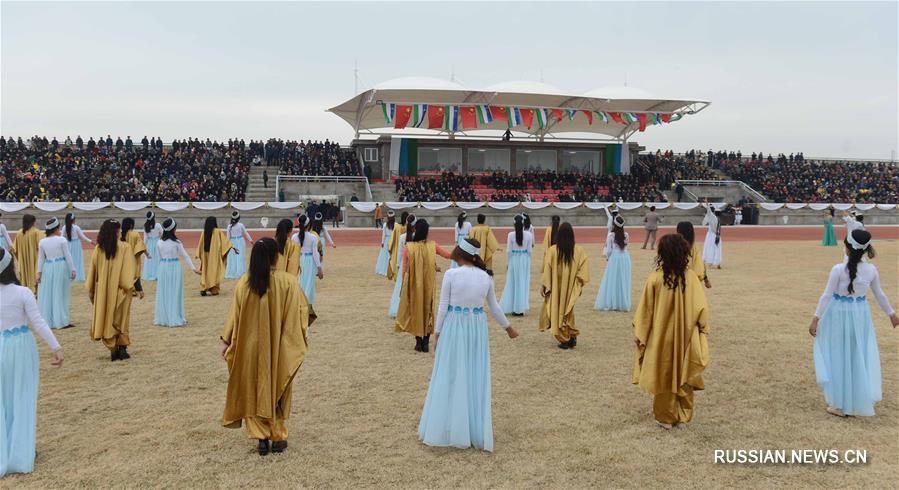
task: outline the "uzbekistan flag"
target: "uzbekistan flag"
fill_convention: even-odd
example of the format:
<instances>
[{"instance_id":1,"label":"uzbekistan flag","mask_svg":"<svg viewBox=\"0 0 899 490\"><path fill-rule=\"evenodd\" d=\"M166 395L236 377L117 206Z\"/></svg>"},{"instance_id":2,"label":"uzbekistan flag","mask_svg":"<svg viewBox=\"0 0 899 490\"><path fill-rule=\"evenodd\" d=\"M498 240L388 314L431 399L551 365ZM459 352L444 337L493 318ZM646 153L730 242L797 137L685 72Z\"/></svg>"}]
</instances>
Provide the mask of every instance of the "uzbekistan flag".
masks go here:
<instances>
[{"instance_id":1,"label":"uzbekistan flag","mask_svg":"<svg viewBox=\"0 0 899 490\"><path fill-rule=\"evenodd\" d=\"M511 107L507 107L506 110L508 116L507 120L508 126L510 128L522 125L523 120L520 108Z\"/></svg>"},{"instance_id":2,"label":"uzbekistan flag","mask_svg":"<svg viewBox=\"0 0 899 490\"><path fill-rule=\"evenodd\" d=\"M425 120L427 116L428 108L428 104L417 104L413 106L412 125L415 127L420 128Z\"/></svg>"},{"instance_id":3,"label":"uzbekistan flag","mask_svg":"<svg viewBox=\"0 0 899 490\"><path fill-rule=\"evenodd\" d=\"M549 110L547 109L537 108L539 109L535 109L535 113L537 121L538 129L542 129L546 128L549 121Z\"/></svg>"},{"instance_id":4,"label":"uzbekistan flag","mask_svg":"<svg viewBox=\"0 0 899 490\"><path fill-rule=\"evenodd\" d=\"M478 105L477 110L478 122L483 125L489 124L493 122L493 116L490 107L483 105Z\"/></svg>"},{"instance_id":5,"label":"uzbekistan flag","mask_svg":"<svg viewBox=\"0 0 899 490\"><path fill-rule=\"evenodd\" d=\"M449 131L454 132L458 131L459 127L459 108L456 106L445 106L445 115L444 120L443 129Z\"/></svg>"},{"instance_id":6,"label":"uzbekistan flag","mask_svg":"<svg viewBox=\"0 0 899 490\"><path fill-rule=\"evenodd\" d=\"M393 120L395 116L395 104L391 103L385 103L381 103L383 113L385 118L385 123L389 125Z\"/></svg>"}]
</instances>

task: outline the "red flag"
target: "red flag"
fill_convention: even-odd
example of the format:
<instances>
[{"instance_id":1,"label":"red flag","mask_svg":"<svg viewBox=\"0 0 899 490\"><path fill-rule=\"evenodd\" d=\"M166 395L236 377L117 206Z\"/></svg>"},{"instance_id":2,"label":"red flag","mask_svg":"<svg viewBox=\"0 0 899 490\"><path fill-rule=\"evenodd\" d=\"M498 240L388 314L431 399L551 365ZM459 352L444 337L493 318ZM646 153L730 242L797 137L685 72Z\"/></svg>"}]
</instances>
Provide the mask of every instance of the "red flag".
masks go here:
<instances>
[{"instance_id":1,"label":"red flag","mask_svg":"<svg viewBox=\"0 0 899 490\"><path fill-rule=\"evenodd\" d=\"M661 115L661 121L665 123L666 123L670 122L671 118L671 114L669 113L664 113L662 114Z\"/></svg>"},{"instance_id":2,"label":"red flag","mask_svg":"<svg viewBox=\"0 0 899 490\"><path fill-rule=\"evenodd\" d=\"M494 122L508 122L508 116L505 107L499 106L490 106L489 108Z\"/></svg>"},{"instance_id":3,"label":"red flag","mask_svg":"<svg viewBox=\"0 0 899 490\"><path fill-rule=\"evenodd\" d=\"M396 112L394 122L394 128L397 129L405 128L410 120L412 113L412 107L407 105L396 105Z\"/></svg>"},{"instance_id":4,"label":"red flag","mask_svg":"<svg viewBox=\"0 0 899 490\"><path fill-rule=\"evenodd\" d=\"M474 106L464 106L459 108L460 114L461 124L463 129L477 129L477 114Z\"/></svg>"},{"instance_id":5,"label":"red flag","mask_svg":"<svg viewBox=\"0 0 899 490\"><path fill-rule=\"evenodd\" d=\"M427 113L428 115L428 129L441 129L443 128L445 113L445 107L443 106L429 105Z\"/></svg>"},{"instance_id":6,"label":"red flag","mask_svg":"<svg viewBox=\"0 0 899 490\"><path fill-rule=\"evenodd\" d=\"M534 116L534 109L526 108L520 108L519 110L521 117L522 123L529 129L531 128Z\"/></svg>"},{"instance_id":7,"label":"red flag","mask_svg":"<svg viewBox=\"0 0 899 490\"><path fill-rule=\"evenodd\" d=\"M584 113L588 120L588 124L591 124L592 126L593 120L593 112L589 110L581 110L582 113Z\"/></svg>"},{"instance_id":8,"label":"red flag","mask_svg":"<svg viewBox=\"0 0 899 490\"><path fill-rule=\"evenodd\" d=\"M645 113L638 113L637 116L639 124L639 131L643 132L646 128L647 124L647 114Z\"/></svg>"},{"instance_id":9,"label":"red flag","mask_svg":"<svg viewBox=\"0 0 899 490\"><path fill-rule=\"evenodd\" d=\"M563 118L563 114L561 109L551 109L552 114L554 115L557 121L557 122L561 122Z\"/></svg>"},{"instance_id":10,"label":"red flag","mask_svg":"<svg viewBox=\"0 0 899 490\"><path fill-rule=\"evenodd\" d=\"M608 112L609 117L611 117L614 122L621 124L627 124L622 118L619 112Z\"/></svg>"}]
</instances>

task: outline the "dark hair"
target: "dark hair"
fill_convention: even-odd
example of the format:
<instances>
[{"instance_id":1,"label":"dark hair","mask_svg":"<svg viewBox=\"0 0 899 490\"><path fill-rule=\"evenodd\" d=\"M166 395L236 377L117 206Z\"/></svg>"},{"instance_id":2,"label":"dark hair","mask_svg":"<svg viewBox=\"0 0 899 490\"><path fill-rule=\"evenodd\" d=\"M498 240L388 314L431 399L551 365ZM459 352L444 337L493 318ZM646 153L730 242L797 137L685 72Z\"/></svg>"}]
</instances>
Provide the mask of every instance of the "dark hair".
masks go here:
<instances>
[{"instance_id":1,"label":"dark hair","mask_svg":"<svg viewBox=\"0 0 899 490\"><path fill-rule=\"evenodd\" d=\"M122 241L126 241L127 232L134 229L135 223L134 218L127 217L122 220L121 224L120 239Z\"/></svg>"},{"instance_id":2,"label":"dark hair","mask_svg":"<svg viewBox=\"0 0 899 490\"><path fill-rule=\"evenodd\" d=\"M523 218L523 222L524 228L530 228L532 224L529 215L525 213L522 213Z\"/></svg>"},{"instance_id":3,"label":"dark hair","mask_svg":"<svg viewBox=\"0 0 899 490\"><path fill-rule=\"evenodd\" d=\"M118 232L121 226L119 222L111 219L106 219L101 225L96 239L97 247L105 253L107 259L111 260L117 255Z\"/></svg>"},{"instance_id":4,"label":"dark hair","mask_svg":"<svg viewBox=\"0 0 899 490\"><path fill-rule=\"evenodd\" d=\"M478 214L477 216L477 220L478 224L484 224L486 220L486 216L483 214Z\"/></svg>"},{"instance_id":5,"label":"dark hair","mask_svg":"<svg viewBox=\"0 0 899 490\"><path fill-rule=\"evenodd\" d=\"M679 285L684 290L686 285L685 272L688 265L691 249L686 240L680 234L667 234L660 239L658 246L658 254L656 260L656 266L657 270L662 270L665 285L671 289L676 289Z\"/></svg>"},{"instance_id":6,"label":"dark hair","mask_svg":"<svg viewBox=\"0 0 899 490\"><path fill-rule=\"evenodd\" d=\"M862 223L864 222L864 216L862 215L857 215L855 219L859 222Z\"/></svg>"},{"instance_id":7,"label":"dark hair","mask_svg":"<svg viewBox=\"0 0 899 490\"><path fill-rule=\"evenodd\" d=\"M310 228L313 231L317 234L321 235L322 234L323 226L323 220L315 219L317 218L313 217Z\"/></svg>"},{"instance_id":8,"label":"dark hair","mask_svg":"<svg viewBox=\"0 0 899 490\"><path fill-rule=\"evenodd\" d=\"M835 208L831 207L827 209L830 216L831 217L835 217Z\"/></svg>"},{"instance_id":9,"label":"dark hair","mask_svg":"<svg viewBox=\"0 0 899 490\"><path fill-rule=\"evenodd\" d=\"M161 240L171 240L178 241L176 234L177 227L176 223L172 229L167 231L165 229L175 223L172 218L167 218L163 221L162 225L164 229Z\"/></svg>"},{"instance_id":10,"label":"dark hair","mask_svg":"<svg viewBox=\"0 0 899 490\"><path fill-rule=\"evenodd\" d=\"M560 225L560 217L557 215L553 215L551 218L551 226L550 233L551 231L550 240L550 245L555 245L556 243L558 233L558 229Z\"/></svg>"},{"instance_id":11,"label":"dark hair","mask_svg":"<svg viewBox=\"0 0 899 490\"><path fill-rule=\"evenodd\" d=\"M47 229L45 226L45 236L49 237L53 235L54 233L60 229L60 227L58 223L57 222L57 226L51 229ZM55 218L51 218L51 219L47 221L47 224L54 219Z\"/></svg>"},{"instance_id":12,"label":"dark hair","mask_svg":"<svg viewBox=\"0 0 899 490\"><path fill-rule=\"evenodd\" d=\"M515 239L518 246L523 246L523 218L519 215L514 216L514 225Z\"/></svg>"},{"instance_id":13,"label":"dark hair","mask_svg":"<svg viewBox=\"0 0 899 490\"><path fill-rule=\"evenodd\" d=\"M457 220L457 229L461 229L463 227L464 221L466 217L466 213L463 212L458 215Z\"/></svg>"},{"instance_id":14,"label":"dark hair","mask_svg":"<svg viewBox=\"0 0 899 490\"><path fill-rule=\"evenodd\" d=\"M626 246L625 238L625 234L624 227L622 226L613 225L613 230L615 244L622 250L624 250Z\"/></svg>"},{"instance_id":15,"label":"dark hair","mask_svg":"<svg viewBox=\"0 0 899 490\"><path fill-rule=\"evenodd\" d=\"M272 270L277 258L277 243L271 237L265 237L256 241L253 246L251 253L248 274L248 287L255 293L260 296L265 295L269 288L270 284Z\"/></svg>"},{"instance_id":16,"label":"dark hair","mask_svg":"<svg viewBox=\"0 0 899 490\"><path fill-rule=\"evenodd\" d=\"M861 250L854 249L849 243L847 237L844 242L848 259L846 266L849 273L850 281L847 290L849 294L854 294L853 282L857 275L857 269L858 265L866 254L870 260L876 256L873 246L868 245L867 249ZM873 236L866 230L857 229L852 231L852 238L861 245L868 244Z\"/></svg>"},{"instance_id":17,"label":"dark hair","mask_svg":"<svg viewBox=\"0 0 899 490\"><path fill-rule=\"evenodd\" d=\"M395 225L395 216L388 216L386 224L388 229L393 230L393 229Z\"/></svg>"},{"instance_id":18,"label":"dark hair","mask_svg":"<svg viewBox=\"0 0 899 490\"><path fill-rule=\"evenodd\" d=\"M695 241L695 233L694 228L692 223L688 221L682 221L678 223L676 228L677 234L681 235L687 242L690 247L692 247Z\"/></svg>"},{"instance_id":19,"label":"dark hair","mask_svg":"<svg viewBox=\"0 0 899 490\"><path fill-rule=\"evenodd\" d=\"M24 234L28 232L34 225L36 221L36 216L29 214L25 214L22 218L22 233Z\"/></svg>"},{"instance_id":20,"label":"dark hair","mask_svg":"<svg viewBox=\"0 0 899 490\"><path fill-rule=\"evenodd\" d=\"M562 262L569 264L573 259L575 243L576 245L573 229L568 222L563 222L558 226L558 230L553 236L558 251L558 255Z\"/></svg>"},{"instance_id":21,"label":"dark hair","mask_svg":"<svg viewBox=\"0 0 899 490\"><path fill-rule=\"evenodd\" d=\"M287 219L283 219L278 222L276 229L275 238L278 252L283 254L290 234L293 229L293 224L291 220Z\"/></svg>"},{"instance_id":22,"label":"dark hair","mask_svg":"<svg viewBox=\"0 0 899 490\"><path fill-rule=\"evenodd\" d=\"M461 260L472 263L476 267L486 272L489 276L493 276L493 271L488 269L483 259L478 255L474 255L470 254L457 245L453 250L449 259L458 261ZM480 242L473 238L464 238L468 243L476 248L480 248Z\"/></svg>"},{"instance_id":23,"label":"dark hair","mask_svg":"<svg viewBox=\"0 0 899 490\"><path fill-rule=\"evenodd\" d=\"M217 220L214 216L210 216L205 219L204 225L204 242L203 247L204 251L208 253L211 247L212 236L217 228Z\"/></svg>"},{"instance_id":24,"label":"dark hair","mask_svg":"<svg viewBox=\"0 0 899 490\"><path fill-rule=\"evenodd\" d=\"M650 206L650 211L654 211L652 212L656 211L656 207L654 206Z\"/></svg>"},{"instance_id":25,"label":"dark hair","mask_svg":"<svg viewBox=\"0 0 899 490\"><path fill-rule=\"evenodd\" d=\"M232 226L240 221L240 216L234 217L232 213L232 216L230 220L230 225L232 225Z\"/></svg>"},{"instance_id":26,"label":"dark hair","mask_svg":"<svg viewBox=\"0 0 899 490\"><path fill-rule=\"evenodd\" d=\"M400 222L401 224L406 225L407 223L407 219L409 215L409 212L407 211L403 211L400 216Z\"/></svg>"},{"instance_id":27,"label":"dark hair","mask_svg":"<svg viewBox=\"0 0 899 490\"><path fill-rule=\"evenodd\" d=\"M146 214L147 218L144 224L144 229L146 233L150 233L156 225L155 215L149 210Z\"/></svg>"},{"instance_id":28,"label":"dark hair","mask_svg":"<svg viewBox=\"0 0 899 490\"><path fill-rule=\"evenodd\" d=\"M0 271L0 284L5 285L11 284L20 285L20 283L16 275L15 270L15 259L13 258L8 266L4 270ZM7 254L12 253L7 250L0 248L0 260Z\"/></svg>"},{"instance_id":29,"label":"dark hair","mask_svg":"<svg viewBox=\"0 0 899 490\"><path fill-rule=\"evenodd\" d=\"M407 242L414 241L415 227L413 226L416 219L415 215L409 214L407 213L405 224L406 228L406 238Z\"/></svg>"},{"instance_id":30,"label":"dark hair","mask_svg":"<svg viewBox=\"0 0 899 490\"><path fill-rule=\"evenodd\" d=\"M73 224L75 220L75 214L70 212L65 215L65 235L68 241L72 241L72 234Z\"/></svg>"},{"instance_id":31,"label":"dark hair","mask_svg":"<svg viewBox=\"0 0 899 490\"><path fill-rule=\"evenodd\" d=\"M304 243L305 234L308 227L308 218L305 214L298 216L298 222L297 226L298 230L298 237L301 248Z\"/></svg>"},{"instance_id":32,"label":"dark hair","mask_svg":"<svg viewBox=\"0 0 899 490\"><path fill-rule=\"evenodd\" d=\"M415 242L426 241L428 237L429 228L429 224L426 219L419 219L415 221L414 231L415 229L413 240L411 240Z\"/></svg>"}]
</instances>

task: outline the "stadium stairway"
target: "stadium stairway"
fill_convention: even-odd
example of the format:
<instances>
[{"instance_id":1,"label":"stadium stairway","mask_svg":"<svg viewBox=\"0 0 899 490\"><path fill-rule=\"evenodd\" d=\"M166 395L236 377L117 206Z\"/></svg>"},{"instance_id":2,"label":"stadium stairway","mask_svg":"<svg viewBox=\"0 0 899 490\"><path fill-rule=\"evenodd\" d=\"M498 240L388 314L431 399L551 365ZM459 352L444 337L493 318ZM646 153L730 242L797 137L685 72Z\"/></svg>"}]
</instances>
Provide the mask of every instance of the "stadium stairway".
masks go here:
<instances>
[{"instance_id":1,"label":"stadium stairway","mask_svg":"<svg viewBox=\"0 0 899 490\"><path fill-rule=\"evenodd\" d=\"M251 202L276 201L275 188L276 177L278 173L278 167L263 167L250 166L250 170L248 186L245 200ZM269 182L269 187L265 189L263 177L263 171L268 168Z\"/></svg>"},{"instance_id":2,"label":"stadium stairway","mask_svg":"<svg viewBox=\"0 0 899 490\"><path fill-rule=\"evenodd\" d=\"M371 183L370 187L372 195L372 201L379 202L392 201L396 201L395 185L392 183Z\"/></svg>"}]
</instances>

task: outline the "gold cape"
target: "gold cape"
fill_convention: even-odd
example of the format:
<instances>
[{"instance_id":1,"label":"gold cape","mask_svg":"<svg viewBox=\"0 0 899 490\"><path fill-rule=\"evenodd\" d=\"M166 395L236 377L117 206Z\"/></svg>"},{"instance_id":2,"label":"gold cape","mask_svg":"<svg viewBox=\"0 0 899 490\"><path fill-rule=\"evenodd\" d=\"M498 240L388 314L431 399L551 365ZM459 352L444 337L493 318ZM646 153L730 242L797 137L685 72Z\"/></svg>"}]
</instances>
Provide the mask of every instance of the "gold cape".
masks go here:
<instances>
[{"instance_id":1,"label":"gold cape","mask_svg":"<svg viewBox=\"0 0 899 490\"><path fill-rule=\"evenodd\" d=\"M46 235L33 227L24 233L20 229L16 234L11 247L17 262L16 268L22 286L30 288L34 292L37 287L37 273L38 245L40 240Z\"/></svg>"},{"instance_id":2,"label":"gold cape","mask_svg":"<svg viewBox=\"0 0 899 490\"><path fill-rule=\"evenodd\" d=\"M479 241L480 245L480 254L488 269L492 269L492 261L494 252L497 250L499 245L495 236L490 227L485 224L477 224L471 228L468 237Z\"/></svg>"},{"instance_id":3,"label":"gold cape","mask_svg":"<svg viewBox=\"0 0 899 490\"><path fill-rule=\"evenodd\" d=\"M544 270L545 268L547 258L549 249L552 245L551 243L552 237L552 227L550 226L546 228L543 240L543 252L544 250L543 256L541 270Z\"/></svg>"},{"instance_id":4,"label":"gold cape","mask_svg":"<svg viewBox=\"0 0 899 490\"><path fill-rule=\"evenodd\" d=\"M433 333L436 315L436 242L428 240L419 242L409 242L405 245L408 252L408 261L404 261L402 284L395 328L396 331L404 331L415 336L424 336Z\"/></svg>"},{"instance_id":5,"label":"gold cape","mask_svg":"<svg viewBox=\"0 0 899 490\"><path fill-rule=\"evenodd\" d=\"M134 254L128 242L118 241L116 255L111 259L107 259L105 252L99 247L94 247L86 283L93 306L93 313L90 333L92 341L113 339L122 334L127 334L132 290L136 279Z\"/></svg>"},{"instance_id":6,"label":"gold cape","mask_svg":"<svg viewBox=\"0 0 899 490\"><path fill-rule=\"evenodd\" d=\"M288 239L285 244L284 252L278 254L274 268L276 271L289 273L295 277L298 277L300 273L300 247L294 240Z\"/></svg>"},{"instance_id":7,"label":"gold cape","mask_svg":"<svg viewBox=\"0 0 899 490\"><path fill-rule=\"evenodd\" d=\"M203 292L213 288L219 287L224 279L227 256L233 247L224 230L217 229L213 231L209 252L206 252L204 247L205 239L205 231L200 234L196 256L200 262L200 269L201 273L200 282L200 287ZM237 256L239 260L247 260L242 254Z\"/></svg>"},{"instance_id":8,"label":"gold cape","mask_svg":"<svg viewBox=\"0 0 899 490\"><path fill-rule=\"evenodd\" d=\"M580 245L575 245L571 263L565 264L559 259L557 246L553 245L546 252L546 262L541 279L541 293L544 299L539 321L539 327L540 331L550 330L554 337L561 342L567 342L571 336L577 336L579 332L575 326L574 307L584 287L589 281L588 259L586 253Z\"/></svg>"},{"instance_id":9,"label":"gold cape","mask_svg":"<svg viewBox=\"0 0 899 490\"><path fill-rule=\"evenodd\" d=\"M397 274L398 254L402 254L402 250L399 250L399 240L402 234L406 232L406 225L395 224L388 245L388 251L390 255L387 277L390 281L396 278Z\"/></svg>"},{"instance_id":10,"label":"gold cape","mask_svg":"<svg viewBox=\"0 0 899 490\"><path fill-rule=\"evenodd\" d=\"M685 273L686 288L669 289L664 283L662 271L654 271L647 279L639 305L636 310L633 322L634 334L641 344L636 350L632 382L651 394L674 393L684 396L682 386L687 385L698 391L704 388L702 373L710 361L707 339L708 325L708 305L703 288L694 272L688 269Z\"/></svg>"},{"instance_id":11,"label":"gold cape","mask_svg":"<svg viewBox=\"0 0 899 490\"><path fill-rule=\"evenodd\" d=\"M130 245L135 259L135 282L141 277L143 260L139 255L149 253L152 255L146 248L144 243L139 233L134 230L129 230L127 233L124 241Z\"/></svg>"},{"instance_id":12,"label":"gold cape","mask_svg":"<svg viewBox=\"0 0 899 490\"><path fill-rule=\"evenodd\" d=\"M223 425L230 428L239 428L243 419L253 417L282 420L289 418L292 398L292 382L302 363L308 348L306 333L308 325L309 305L295 277L284 272L272 271L269 290L261 297L254 293L248 285L248 275L243 276L237 283L229 315L221 337L229 346L225 353L229 372L226 399L222 420Z\"/></svg>"},{"instance_id":13,"label":"gold cape","mask_svg":"<svg viewBox=\"0 0 899 490\"><path fill-rule=\"evenodd\" d=\"M688 265L688 269L692 270L700 281L704 281L707 276L706 267L699 249L695 243L692 247Z\"/></svg>"}]
</instances>

